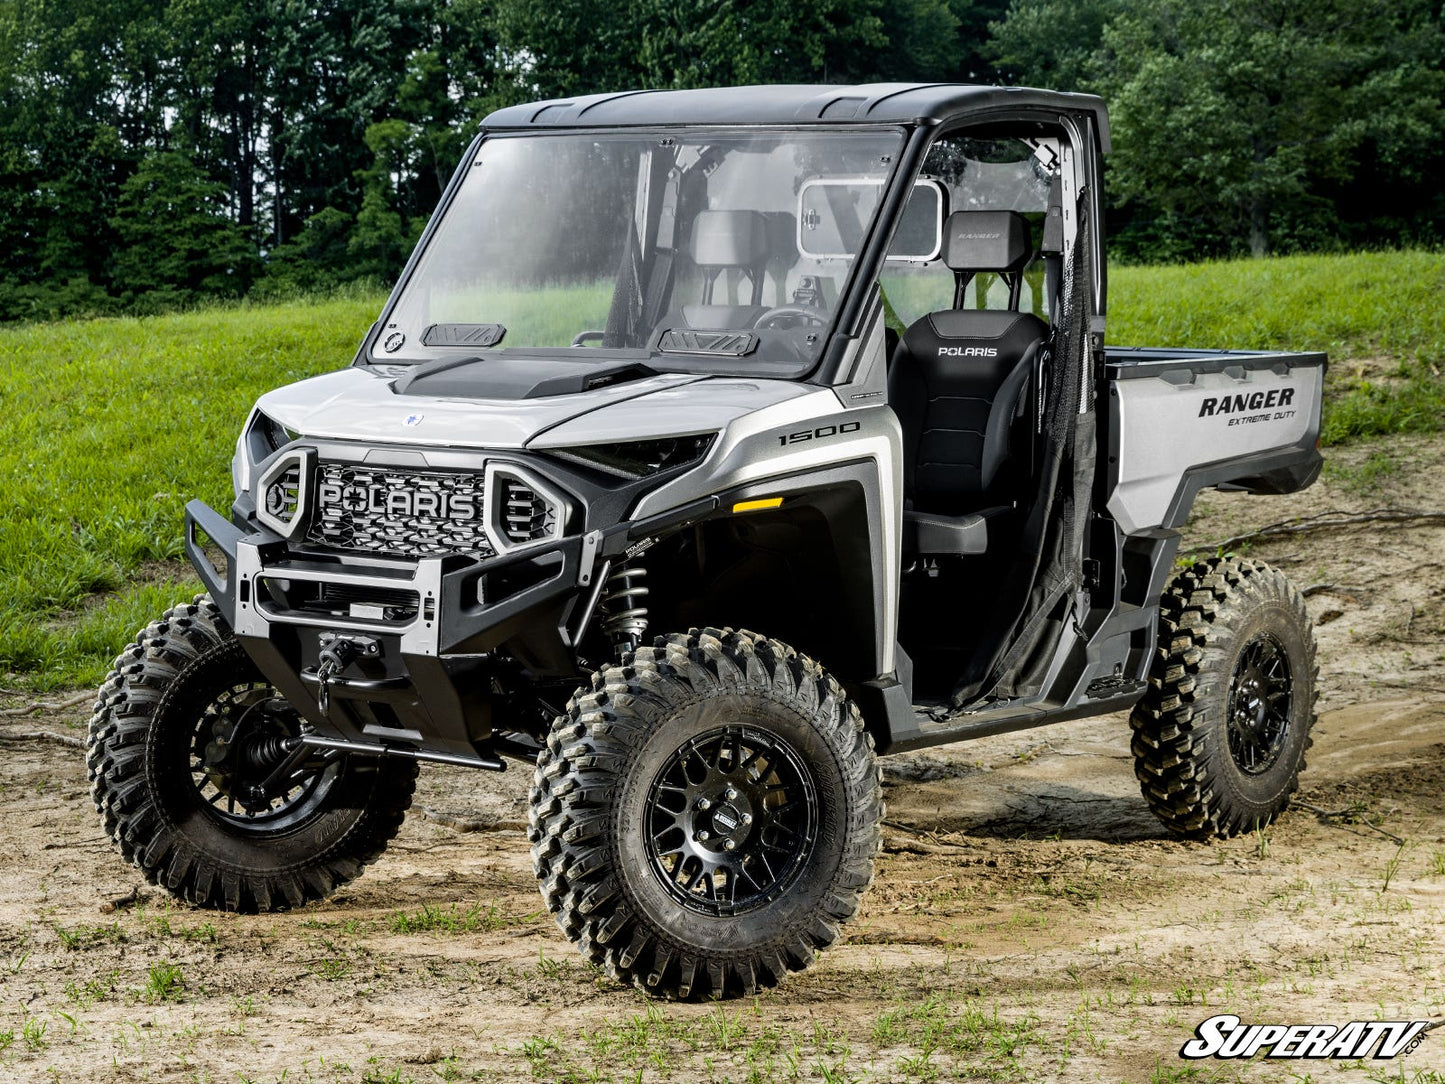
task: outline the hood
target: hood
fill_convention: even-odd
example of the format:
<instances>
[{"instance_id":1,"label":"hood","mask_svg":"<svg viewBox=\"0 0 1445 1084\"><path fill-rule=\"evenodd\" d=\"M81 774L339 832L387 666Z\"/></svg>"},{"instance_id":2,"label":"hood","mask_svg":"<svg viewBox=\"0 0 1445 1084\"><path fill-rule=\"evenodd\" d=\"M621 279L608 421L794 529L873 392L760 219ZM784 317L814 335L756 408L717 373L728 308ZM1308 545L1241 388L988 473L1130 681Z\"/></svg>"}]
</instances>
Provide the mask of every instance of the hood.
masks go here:
<instances>
[{"instance_id":1,"label":"hood","mask_svg":"<svg viewBox=\"0 0 1445 1084\"><path fill-rule=\"evenodd\" d=\"M520 449L538 436L583 415L705 379L694 375L662 374L583 392L528 399L445 398L415 394L399 395L393 388L393 377L354 367L285 386L260 397L256 407L285 427L308 437L375 443L464 448Z\"/></svg>"},{"instance_id":2,"label":"hood","mask_svg":"<svg viewBox=\"0 0 1445 1084\"><path fill-rule=\"evenodd\" d=\"M683 436L725 429L742 416L818 391L818 387L782 380L711 377L695 382L660 389L641 396L604 405L559 424L535 437L527 446L537 450Z\"/></svg>"}]
</instances>

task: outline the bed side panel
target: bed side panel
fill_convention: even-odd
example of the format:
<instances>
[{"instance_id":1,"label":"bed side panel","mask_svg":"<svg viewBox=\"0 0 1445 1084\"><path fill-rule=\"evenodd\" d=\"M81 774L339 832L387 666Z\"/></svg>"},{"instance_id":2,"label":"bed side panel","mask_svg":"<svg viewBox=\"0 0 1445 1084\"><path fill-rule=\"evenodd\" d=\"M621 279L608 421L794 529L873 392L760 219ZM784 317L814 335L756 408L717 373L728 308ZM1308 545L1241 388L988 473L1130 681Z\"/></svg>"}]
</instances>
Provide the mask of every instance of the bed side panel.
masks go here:
<instances>
[{"instance_id":1,"label":"bed side panel","mask_svg":"<svg viewBox=\"0 0 1445 1084\"><path fill-rule=\"evenodd\" d=\"M1319 471L1318 441L1324 367L1322 354L1171 358L1110 365L1110 490L1106 506L1127 535L1152 528L1180 526L1187 518L1194 495L1202 487L1232 483L1254 491L1287 492L1310 484Z\"/></svg>"}]
</instances>

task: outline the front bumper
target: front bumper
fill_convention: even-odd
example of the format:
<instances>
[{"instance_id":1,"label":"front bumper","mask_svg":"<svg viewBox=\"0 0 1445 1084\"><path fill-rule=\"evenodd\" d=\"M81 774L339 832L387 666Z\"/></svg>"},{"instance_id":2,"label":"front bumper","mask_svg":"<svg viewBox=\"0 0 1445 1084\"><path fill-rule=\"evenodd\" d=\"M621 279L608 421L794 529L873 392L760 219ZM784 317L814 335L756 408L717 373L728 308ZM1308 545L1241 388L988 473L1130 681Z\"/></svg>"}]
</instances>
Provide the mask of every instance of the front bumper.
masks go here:
<instances>
[{"instance_id":1,"label":"front bumper","mask_svg":"<svg viewBox=\"0 0 1445 1084\"><path fill-rule=\"evenodd\" d=\"M491 700L476 689L489 684L478 670L487 654L505 642L529 668L564 673L572 664L566 619L582 585L589 583L593 551L576 535L517 553L482 560L459 555L407 559L293 550L283 538L264 529L245 530L202 502L193 500L186 507L185 551L237 637L267 679L322 735L348 741L401 742L467 757L492 733ZM323 711L316 698L322 633L360 636L377 642L376 654L351 664L330 681L329 710ZM318 590L339 591L362 602L326 613L309 604ZM207 554L202 535L224 556L224 571ZM364 602L369 596L407 603L389 608Z\"/></svg>"}]
</instances>

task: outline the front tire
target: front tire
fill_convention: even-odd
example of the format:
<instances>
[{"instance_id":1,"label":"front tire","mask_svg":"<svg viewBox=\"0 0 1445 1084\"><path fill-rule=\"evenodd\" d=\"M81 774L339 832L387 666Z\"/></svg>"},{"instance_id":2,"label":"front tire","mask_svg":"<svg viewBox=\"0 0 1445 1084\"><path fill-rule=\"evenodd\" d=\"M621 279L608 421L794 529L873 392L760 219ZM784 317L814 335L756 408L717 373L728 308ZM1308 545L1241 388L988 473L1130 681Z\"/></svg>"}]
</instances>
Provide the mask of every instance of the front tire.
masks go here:
<instances>
[{"instance_id":1,"label":"front tire","mask_svg":"<svg viewBox=\"0 0 1445 1084\"><path fill-rule=\"evenodd\" d=\"M300 718L261 676L207 595L191 604L178 606L142 631L121 656L101 689L89 729L87 762L93 800L108 836L149 881L198 906L250 913L282 910L326 897L374 860L398 831L416 784L416 763L339 755L299 765L263 797L252 791L284 762L283 748L300 730Z\"/></svg>"},{"instance_id":2,"label":"front tire","mask_svg":"<svg viewBox=\"0 0 1445 1084\"><path fill-rule=\"evenodd\" d=\"M857 708L821 666L780 643L743 631L708 629L659 639L595 675L557 720L537 766L531 793L530 835L534 866L546 904L564 933L593 964L651 994L684 999L749 995L811 965L817 951L832 945L871 882L883 810L879 769Z\"/></svg>"},{"instance_id":3,"label":"front tire","mask_svg":"<svg viewBox=\"0 0 1445 1084\"><path fill-rule=\"evenodd\" d=\"M1303 770L1315 713L1317 670L1313 632L1302 596L1279 571L1260 561L1218 558L1199 562L1178 574L1161 600L1158 646L1146 693L1131 715L1136 773L1151 809L1170 829L1187 838L1227 837L1268 825L1287 807Z\"/></svg>"}]
</instances>

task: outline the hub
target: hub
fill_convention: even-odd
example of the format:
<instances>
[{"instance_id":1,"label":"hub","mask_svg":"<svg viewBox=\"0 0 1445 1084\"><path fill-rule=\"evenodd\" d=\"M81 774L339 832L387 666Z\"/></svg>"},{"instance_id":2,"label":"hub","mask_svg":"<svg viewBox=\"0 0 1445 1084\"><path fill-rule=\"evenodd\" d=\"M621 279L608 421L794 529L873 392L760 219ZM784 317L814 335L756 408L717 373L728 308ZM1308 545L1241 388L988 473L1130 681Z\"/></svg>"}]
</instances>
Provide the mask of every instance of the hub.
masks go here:
<instances>
[{"instance_id":1,"label":"hub","mask_svg":"<svg viewBox=\"0 0 1445 1084\"><path fill-rule=\"evenodd\" d=\"M815 787L812 775L794 749L777 736L741 726L729 726L692 739L673 754L654 782L655 799L647 830L652 868L673 895L691 908L712 915L737 914L766 905L789 886L812 850L816 831Z\"/></svg>"},{"instance_id":2,"label":"hub","mask_svg":"<svg viewBox=\"0 0 1445 1084\"><path fill-rule=\"evenodd\" d=\"M234 687L221 694L197 723L192 752L192 781L215 815L248 823L275 821L301 809L316 795L324 773L324 765L295 764L287 771L288 761L296 755L296 740L301 730L298 714L268 686L259 682Z\"/></svg>"}]
</instances>

